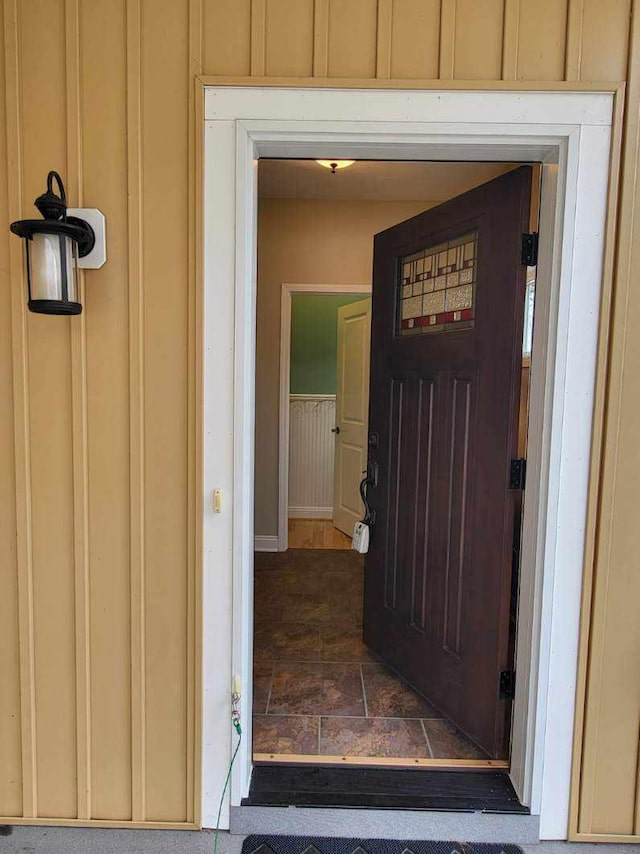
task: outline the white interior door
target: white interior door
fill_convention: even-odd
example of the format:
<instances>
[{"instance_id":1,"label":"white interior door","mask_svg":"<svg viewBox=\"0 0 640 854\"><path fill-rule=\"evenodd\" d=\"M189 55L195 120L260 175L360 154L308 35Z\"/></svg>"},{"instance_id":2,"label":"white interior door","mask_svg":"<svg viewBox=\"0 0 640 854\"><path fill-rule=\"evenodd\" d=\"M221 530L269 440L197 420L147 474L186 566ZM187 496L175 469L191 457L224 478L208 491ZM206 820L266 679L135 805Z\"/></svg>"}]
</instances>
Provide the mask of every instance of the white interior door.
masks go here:
<instances>
[{"instance_id":1,"label":"white interior door","mask_svg":"<svg viewBox=\"0 0 640 854\"><path fill-rule=\"evenodd\" d=\"M341 307L338 311L336 418L334 477L334 497L333 522L336 527L351 537L355 523L362 518L364 510L359 492L359 486L367 461L371 311L371 297Z\"/></svg>"}]
</instances>

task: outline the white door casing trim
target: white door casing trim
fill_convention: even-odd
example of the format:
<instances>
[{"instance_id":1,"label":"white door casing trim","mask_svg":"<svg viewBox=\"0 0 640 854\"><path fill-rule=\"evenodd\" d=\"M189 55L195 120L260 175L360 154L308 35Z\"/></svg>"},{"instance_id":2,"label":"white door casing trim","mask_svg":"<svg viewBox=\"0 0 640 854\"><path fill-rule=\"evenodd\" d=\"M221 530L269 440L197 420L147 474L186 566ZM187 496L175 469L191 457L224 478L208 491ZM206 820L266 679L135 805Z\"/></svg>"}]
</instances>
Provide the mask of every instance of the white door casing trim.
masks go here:
<instances>
[{"instance_id":1,"label":"white door casing trim","mask_svg":"<svg viewBox=\"0 0 640 854\"><path fill-rule=\"evenodd\" d=\"M245 736L232 777L231 803L237 805L247 790L251 768L250 734L252 650L253 484L257 157L340 157L377 159L542 161L544 165L538 286L531 378L531 413L518 623L517 677L512 744L512 779L523 800L541 817L540 838L564 839L567 832L581 588L602 267L614 94L585 92L382 91L209 87L205 89L204 168L204 508L214 488L221 487L227 497L224 514L205 509L203 524L203 825L213 825L234 742L230 725L231 674L241 676L243 692L241 707Z\"/></svg>"},{"instance_id":2,"label":"white door casing trim","mask_svg":"<svg viewBox=\"0 0 640 854\"><path fill-rule=\"evenodd\" d=\"M283 283L281 290L280 333L280 367L279 412L278 481L278 551L285 551L288 546L288 496L289 464L288 453L283 453L283 449L289 449L289 412L290 378L291 327L292 295L297 294L362 294L366 296L371 293L371 285L363 284L342 285L338 284L293 284Z\"/></svg>"}]
</instances>

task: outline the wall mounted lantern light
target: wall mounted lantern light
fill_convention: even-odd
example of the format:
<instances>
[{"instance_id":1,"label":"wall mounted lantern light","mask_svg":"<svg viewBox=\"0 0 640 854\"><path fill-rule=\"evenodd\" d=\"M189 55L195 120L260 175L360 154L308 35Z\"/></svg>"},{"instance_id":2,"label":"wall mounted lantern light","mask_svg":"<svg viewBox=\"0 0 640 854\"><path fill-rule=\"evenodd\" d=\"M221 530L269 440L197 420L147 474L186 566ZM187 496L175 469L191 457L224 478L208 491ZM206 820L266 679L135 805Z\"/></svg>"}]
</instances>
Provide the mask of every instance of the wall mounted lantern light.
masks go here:
<instances>
[{"instance_id":1,"label":"wall mounted lantern light","mask_svg":"<svg viewBox=\"0 0 640 854\"><path fill-rule=\"evenodd\" d=\"M35 200L35 205L42 216L42 220L21 220L11 223L11 232L25 239L28 292L28 307L33 312L58 315L78 315L83 309L79 299L77 267L99 268L106 260L104 215L96 209L67 209L65 188L58 172L52 171L48 174L46 192ZM54 180L57 184L58 194L53 191Z\"/></svg>"}]
</instances>

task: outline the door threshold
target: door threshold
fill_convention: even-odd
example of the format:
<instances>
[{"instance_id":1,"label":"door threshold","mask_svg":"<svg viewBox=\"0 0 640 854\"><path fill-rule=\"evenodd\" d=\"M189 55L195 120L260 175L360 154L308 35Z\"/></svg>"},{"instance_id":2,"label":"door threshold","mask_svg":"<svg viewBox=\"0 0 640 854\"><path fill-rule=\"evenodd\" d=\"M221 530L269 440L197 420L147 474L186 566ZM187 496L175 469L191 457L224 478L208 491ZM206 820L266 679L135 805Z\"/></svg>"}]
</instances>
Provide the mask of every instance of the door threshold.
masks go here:
<instances>
[{"instance_id":1,"label":"door threshold","mask_svg":"<svg viewBox=\"0 0 640 854\"><path fill-rule=\"evenodd\" d=\"M529 814L529 809L521 804L505 770L462 767L443 769L427 768L416 774L416 768L335 767L322 765L272 763L253 767L248 797L242 800L242 806L274 807L279 806L419 810Z\"/></svg>"},{"instance_id":2,"label":"door threshold","mask_svg":"<svg viewBox=\"0 0 640 854\"><path fill-rule=\"evenodd\" d=\"M413 768L447 769L502 770L508 770L510 766L509 760L483 759L444 759L422 758L381 757L330 755L318 756L314 755L292 754L254 753L253 758L254 765L296 765L329 766L336 767L340 766L408 769Z\"/></svg>"}]
</instances>

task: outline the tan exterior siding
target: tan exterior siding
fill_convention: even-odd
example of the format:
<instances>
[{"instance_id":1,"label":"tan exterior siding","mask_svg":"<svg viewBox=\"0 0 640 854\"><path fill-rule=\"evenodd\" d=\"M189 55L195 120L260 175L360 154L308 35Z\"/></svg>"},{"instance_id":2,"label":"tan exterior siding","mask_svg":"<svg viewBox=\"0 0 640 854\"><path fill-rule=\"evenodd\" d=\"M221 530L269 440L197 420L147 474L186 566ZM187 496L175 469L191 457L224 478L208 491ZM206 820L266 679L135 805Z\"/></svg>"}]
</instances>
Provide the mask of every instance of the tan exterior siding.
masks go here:
<instances>
[{"instance_id":1,"label":"tan exterior siding","mask_svg":"<svg viewBox=\"0 0 640 854\"><path fill-rule=\"evenodd\" d=\"M0 816L38 820L192 823L198 819L196 571L197 567L196 316L194 213L195 195L193 74L413 80L537 81L619 80L626 78L630 0L298 0L3 0L0 51L0 198L5 224L0 234L0 394L0 666ZM631 834L638 831L637 785L640 673L635 602L639 601L635 513L640 464L636 378L640 369L637 298L637 179L640 52L631 53L609 387L599 393L607 415L601 484L593 505L599 512L591 655L582 672L587 705L584 757L577 753L576 828L583 834ZM109 263L87 277L86 312L75 320L29 315L25 306L21 248L5 227L8 220L28 215L49 168L63 172L72 200L102 207L108 218Z\"/></svg>"}]
</instances>

